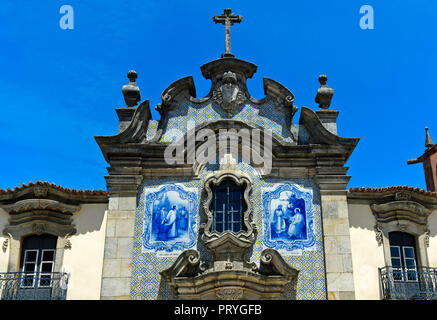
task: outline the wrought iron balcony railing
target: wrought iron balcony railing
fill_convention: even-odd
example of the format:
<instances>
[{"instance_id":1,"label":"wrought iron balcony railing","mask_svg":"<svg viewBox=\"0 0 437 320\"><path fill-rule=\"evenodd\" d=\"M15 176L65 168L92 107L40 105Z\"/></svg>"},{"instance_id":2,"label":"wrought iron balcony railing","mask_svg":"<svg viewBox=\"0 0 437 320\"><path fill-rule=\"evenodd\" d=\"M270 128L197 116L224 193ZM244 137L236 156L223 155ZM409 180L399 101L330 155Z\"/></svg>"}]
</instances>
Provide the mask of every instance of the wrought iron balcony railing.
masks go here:
<instances>
[{"instance_id":1,"label":"wrought iron balcony railing","mask_svg":"<svg viewBox=\"0 0 437 320\"><path fill-rule=\"evenodd\" d=\"M396 268L397 267L386 266L388 267L379 268L379 273L383 295L383 299L392 300L432 299L437 299L437 268L425 267L418 267L414 269Z\"/></svg>"},{"instance_id":2,"label":"wrought iron balcony railing","mask_svg":"<svg viewBox=\"0 0 437 320\"><path fill-rule=\"evenodd\" d=\"M69 275L70 274L57 272L53 273L34 273L11 272L7 273L0 273L0 296L2 300L66 300Z\"/></svg>"}]
</instances>

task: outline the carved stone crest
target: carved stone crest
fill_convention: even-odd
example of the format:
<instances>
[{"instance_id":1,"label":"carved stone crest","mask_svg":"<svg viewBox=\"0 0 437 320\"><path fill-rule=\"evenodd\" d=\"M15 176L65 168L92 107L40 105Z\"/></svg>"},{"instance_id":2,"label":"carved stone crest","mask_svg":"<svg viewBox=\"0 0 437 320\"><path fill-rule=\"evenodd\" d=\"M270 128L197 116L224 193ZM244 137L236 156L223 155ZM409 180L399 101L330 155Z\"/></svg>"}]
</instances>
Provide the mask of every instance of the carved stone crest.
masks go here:
<instances>
[{"instance_id":1,"label":"carved stone crest","mask_svg":"<svg viewBox=\"0 0 437 320\"><path fill-rule=\"evenodd\" d=\"M227 113L227 117L231 117L234 112L246 101L246 97L244 92L239 86L237 82L237 77L235 73L228 71L223 74L222 80L218 85L213 91L213 98L216 103Z\"/></svg>"},{"instance_id":2,"label":"carved stone crest","mask_svg":"<svg viewBox=\"0 0 437 320\"><path fill-rule=\"evenodd\" d=\"M232 288L224 288L217 291L216 290L216 295L218 299L223 300L240 300L243 296L244 293L242 289Z\"/></svg>"},{"instance_id":3,"label":"carved stone crest","mask_svg":"<svg viewBox=\"0 0 437 320\"><path fill-rule=\"evenodd\" d=\"M404 191L400 191L395 193L395 200L399 201L404 200L408 201L411 200L411 193Z\"/></svg>"},{"instance_id":4,"label":"carved stone crest","mask_svg":"<svg viewBox=\"0 0 437 320\"><path fill-rule=\"evenodd\" d=\"M35 223L34 225L33 223L32 230L38 235L40 235L46 232L47 229L45 224L43 223Z\"/></svg>"}]
</instances>

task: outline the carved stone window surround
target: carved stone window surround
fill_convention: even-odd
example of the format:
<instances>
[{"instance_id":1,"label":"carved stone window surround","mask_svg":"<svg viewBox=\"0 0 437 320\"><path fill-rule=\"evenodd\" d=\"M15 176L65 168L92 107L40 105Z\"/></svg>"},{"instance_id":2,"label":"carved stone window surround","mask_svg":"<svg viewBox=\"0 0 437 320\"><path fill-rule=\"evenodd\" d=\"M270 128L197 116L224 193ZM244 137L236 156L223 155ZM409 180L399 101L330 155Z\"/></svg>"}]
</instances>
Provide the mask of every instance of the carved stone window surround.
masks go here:
<instances>
[{"instance_id":1,"label":"carved stone window surround","mask_svg":"<svg viewBox=\"0 0 437 320\"><path fill-rule=\"evenodd\" d=\"M8 241L4 246L6 250L9 246L9 253L5 250L3 251L9 255L8 272L18 272L20 265L21 244L24 237L34 234L38 235L45 234L50 234L58 237L56 250L56 254L54 272L61 272L64 250L71 248L72 244L67 238L78 232L72 222L73 214L81 209L79 205L73 205L50 199L24 199L11 204L1 206L9 215L9 224L3 229L3 234L8 236Z\"/></svg>"},{"instance_id":2,"label":"carved stone window surround","mask_svg":"<svg viewBox=\"0 0 437 320\"><path fill-rule=\"evenodd\" d=\"M420 203L410 200L412 198L404 194L395 197L396 201L380 204L374 204L370 206L376 221L375 228L376 238L378 245L383 247L386 266L391 266L391 259L389 237L390 232L398 231L408 233L415 236L418 260L418 265L423 266L428 266L428 260L427 249L429 238L428 216L430 215L431 211Z\"/></svg>"},{"instance_id":3,"label":"carved stone window surround","mask_svg":"<svg viewBox=\"0 0 437 320\"><path fill-rule=\"evenodd\" d=\"M239 246L246 249L254 243L256 235L256 227L253 221L253 208L250 199L252 188L252 184L250 178L246 174L236 171L223 171L221 170L208 177L205 182L206 199L203 204L204 213L205 213L207 221L201 224L200 228L203 232L201 238L207 248L211 249L216 248L219 243L223 241L219 239L229 238L229 240L237 242ZM232 231L228 230L220 233L212 230L213 218L214 220L213 213L209 210L213 199L212 185L217 186L227 179L231 180L239 186L246 185L243 196L243 198L247 205L247 209L243 214L243 223L246 229L247 230L241 230L236 233ZM214 250L215 253L218 253Z\"/></svg>"}]
</instances>

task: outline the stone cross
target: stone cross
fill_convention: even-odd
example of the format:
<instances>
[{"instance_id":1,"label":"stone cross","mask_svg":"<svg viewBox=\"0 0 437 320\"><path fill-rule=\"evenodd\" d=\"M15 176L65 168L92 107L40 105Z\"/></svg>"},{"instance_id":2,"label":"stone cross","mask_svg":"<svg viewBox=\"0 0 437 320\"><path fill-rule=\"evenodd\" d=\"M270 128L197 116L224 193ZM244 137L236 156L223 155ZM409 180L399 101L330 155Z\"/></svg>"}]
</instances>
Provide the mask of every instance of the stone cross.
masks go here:
<instances>
[{"instance_id":1,"label":"stone cross","mask_svg":"<svg viewBox=\"0 0 437 320\"><path fill-rule=\"evenodd\" d=\"M226 34L225 39L225 54L222 55L222 57L233 57L234 55L230 53L231 45L230 31L230 27L235 23L240 23L243 19L244 18L240 15L236 15L232 13L231 9L228 8L224 9L224 13L219 16L215 15L212 20L216 23L220 23L224 25L225 25L225 30Z\"/></svg>"}]
</instances>

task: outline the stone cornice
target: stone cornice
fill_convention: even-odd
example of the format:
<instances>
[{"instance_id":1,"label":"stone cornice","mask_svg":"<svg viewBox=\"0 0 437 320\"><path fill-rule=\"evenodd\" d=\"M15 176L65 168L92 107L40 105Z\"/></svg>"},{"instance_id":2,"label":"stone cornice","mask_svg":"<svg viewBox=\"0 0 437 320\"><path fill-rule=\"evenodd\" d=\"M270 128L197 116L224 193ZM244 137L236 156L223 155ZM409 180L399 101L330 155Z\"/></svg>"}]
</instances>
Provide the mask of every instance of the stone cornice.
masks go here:
<instances>
[{"instance_id":1,"label":"stone cornice","mask_svg":"<svg viewBox=\"0 0 437 320\"><path fill-rule=\"evenodd\" d=\"M349 203L378 204L384 203L401 199L406 199L414 201L430 209L437 209L437 197L435 192L429 192L419 188L403 186L391 186L393 187L377 188L350 188L347 194Z\"/></svg>"}]
</instances>

